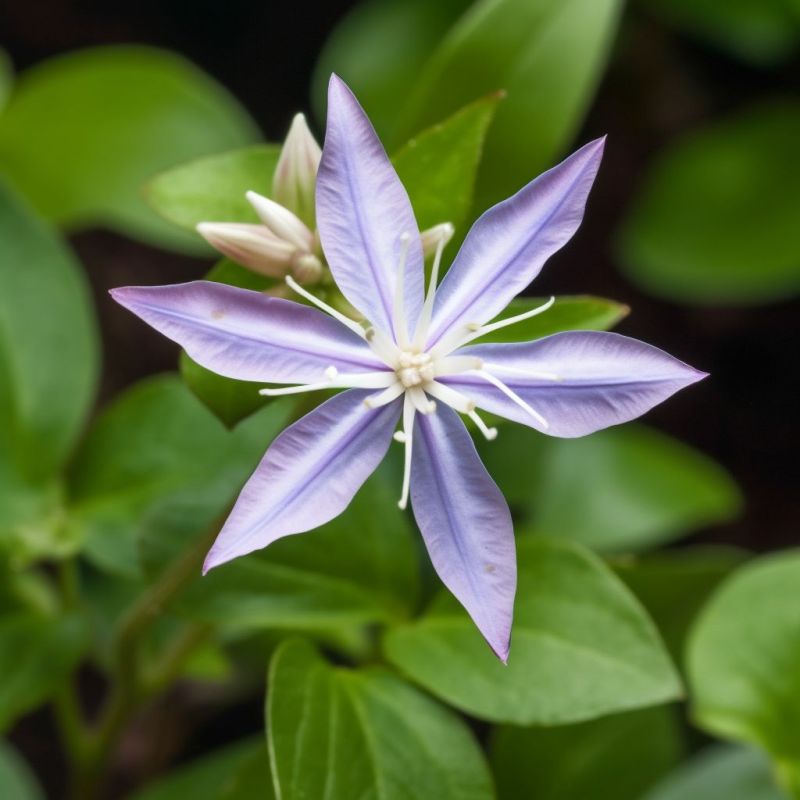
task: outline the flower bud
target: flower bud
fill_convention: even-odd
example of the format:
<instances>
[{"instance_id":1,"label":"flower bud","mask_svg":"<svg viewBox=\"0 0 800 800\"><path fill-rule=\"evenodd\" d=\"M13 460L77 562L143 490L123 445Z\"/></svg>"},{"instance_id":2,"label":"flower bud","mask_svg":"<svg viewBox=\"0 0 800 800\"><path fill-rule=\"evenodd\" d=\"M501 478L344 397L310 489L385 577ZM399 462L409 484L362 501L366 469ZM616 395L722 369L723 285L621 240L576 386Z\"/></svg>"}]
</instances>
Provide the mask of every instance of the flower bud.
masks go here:
<instances>
[{"instance_id":1,"label":"flower bud","mask_svg":"<svg viewBox=\"0 0 800 800\"><path fill-rule=\"evenodd\" d=\"M323 271L322 263L318 257L311 253L296 252L291 261L291 269L293 277L302 284L316 283L322 277Z\"/></svg>"},{"instance_id":2,"label":"flower bud","mask_svg":"<svg viewBox=\"0 0 800 800\"><path fill-rule=\"evenodd\" d=\"M292 244L276 236L267 228L258 224L204 222L197 225L197 230L216 250L237 262L267 276L276 277L283 277L287 272L296 249Z\"/></svg>"},{"instance_id":3,"label":"flower bud","mask_svg":"<svg viewBox=\"0 0 800 800\"><path fill-rule=\"evenodd\" d=\"M309 129L303 114L296 114L284 143L275 171L273 181L273 196L276 201L293 212L311 228L315 227L315 182L321 155L321 150Z\"/></svg>"},{"instance_id":4,"label":"flower bud","mask_svg":"<svg viewBox=\"0 0 800 800\"><path fill-rule=\"evenodd\" d=\"M314 244L314 233L294 213L276 202L253 191L247 191L246 196L263 223L273 234L291 244L297 249L306 252L310 252Z\"/></svg>"},{"instance_id":5,"label":"flower bud","mask_svg":"<svg viewBox=\"0 0 800 800\"><path fill-rule=\"evenodd\" d=\"M454 227L450 222L445 222L432 227L420 233L422 243L423 253L426 258L434 254L438 246L444 246L449 242L454 233Z\"/></svg>"}]
</instances>

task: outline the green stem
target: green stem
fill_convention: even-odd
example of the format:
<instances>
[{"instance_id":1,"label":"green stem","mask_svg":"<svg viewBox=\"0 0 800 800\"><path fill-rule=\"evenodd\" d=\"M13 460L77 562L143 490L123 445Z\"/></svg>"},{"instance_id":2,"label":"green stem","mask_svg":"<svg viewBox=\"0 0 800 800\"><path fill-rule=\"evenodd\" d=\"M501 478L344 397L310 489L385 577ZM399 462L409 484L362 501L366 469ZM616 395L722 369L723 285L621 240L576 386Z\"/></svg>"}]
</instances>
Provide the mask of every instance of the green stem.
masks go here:
<instances>
[{"instance_id":1,"label":"green stem","mask_svg":"<svg viewBox=\"0 0 800 800\"><path fill-rule=\"evenodd\" d=\"M214 525L207 535L198 538L191 548L177 558L143 594L121 620L112 650L112 688L94 730L87 736L81 746L71 752L75 759L71 796L76 800L93 800L98 796L107 764L129 720L145 701L161 690L174 679L193 650L210 632L205 626L190 626L166 653L155 671L147 675L141 662L140 644L165 607L200 571L204 557L218 532L220 526ZM65 704L62 731L67 734L71 726L69 710Z\"/></svg>"}]
</instances>

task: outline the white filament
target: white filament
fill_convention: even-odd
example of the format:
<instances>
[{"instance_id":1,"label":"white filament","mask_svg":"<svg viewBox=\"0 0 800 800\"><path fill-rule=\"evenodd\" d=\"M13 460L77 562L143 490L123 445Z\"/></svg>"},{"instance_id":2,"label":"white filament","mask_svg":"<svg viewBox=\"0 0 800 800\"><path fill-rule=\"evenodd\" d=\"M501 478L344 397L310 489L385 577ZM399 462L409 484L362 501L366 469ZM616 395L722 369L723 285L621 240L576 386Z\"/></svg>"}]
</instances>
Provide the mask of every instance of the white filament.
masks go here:
<instances>
[{"instance_id":1,"label":"white filament","mask_svg":"<svg viewBox=\"0 0 800 800\"><path fill-rule=\"evenodd\" d=\"M407 506L410 486L410 479L412 455L413 435L413 428L416 409L412 400L410 391L405 394L403 413L403 431L398 433L402 438L395 434L396 440L404 443L404 462L403 477L401 495L398 505L399 508L404 510Z\"/></svg>"},{"instance_id":2,"label":"white filament","mask_svg":"<svg viewBox=\"0 0 800 800\"><path fill-rule=\"evenodd\" d=\"M545 419L517 394L496 377L490 373L484 370L476 370L475 374L492 384L511 400L535 419L546 429L550 426Z\"/></svg>"},{"instance_id":3,"label":"white filament","mask_svg":"<svg viewBox=\"0 0 800 800\"><path fill-rule=\"evenodd\" d=\"M284 280L291 289L328 314L343 324L360 337L366 339L366 332L364 328L356 322L335 309L309 292L297 283L291 276L287 275Z\"/></svg>"}]
</instances>

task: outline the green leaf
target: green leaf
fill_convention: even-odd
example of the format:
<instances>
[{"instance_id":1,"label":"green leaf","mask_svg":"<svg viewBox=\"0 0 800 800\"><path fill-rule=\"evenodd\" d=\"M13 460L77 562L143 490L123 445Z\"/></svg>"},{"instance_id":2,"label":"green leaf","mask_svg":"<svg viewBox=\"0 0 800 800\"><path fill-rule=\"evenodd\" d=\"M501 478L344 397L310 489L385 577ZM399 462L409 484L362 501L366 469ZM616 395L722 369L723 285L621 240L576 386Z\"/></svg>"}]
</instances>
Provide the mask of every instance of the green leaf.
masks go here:
<instances>
[{"instance_id":1,"label":"green leaf","mask_svg":"<svg viewBox=\"0 0 800 800\"><path fill-rule=\"evenodd\" d=\"M399 176L409 194L420 229L424 230L442 222L449 221L460 230L465 222L472 202L475 178L481 158L486 134L501 97L496 93L468 105L445 120L425 130L410 140L392 159Z\"/></svg>"},{"instance_id":2,"label":"green leaf","mask_svg":"<svg viewBox=\"0 0 800 800\"><path fill-rule=\"evenodd\" d=\"M84 620L74 616L51 619L32 614L16 614L0 618L0 670L4 677L0 687L0 730L7 729L15 719L46 701L66 680L82 655L87 641L87 633Z\"/></svg>"},{"instance_id":3,"label":"green leaf","mask_svg":"<svg viewBox=\"0 0 800 800\"><path fill-rule=\"evenodd\" d=\"M671 654L676 661L682 661L684 646L689 630L697 615L719 583L746 559L746 553L731 547L702 546L647 555L639 558L621 558L611 563L618 575L639 599L655 622Z\"/></svg>"},{"instance_id":4,"label":"green leaf","mask_svg":"<svg viewBox=\"0 0 800 800\"><path fill-rule=\"evenodd\" d=\"M276 541L267 548L221 566L189 585L177 603L176 610L192 619L223 625L229 630L269 628L317 631L326 628L406 618L414 611L419 597L418 551L405 515L385 512L396 508L395 485L390 487L381 472L368 481L344 513L320 529ZM224 511L218 505L194 502L186 505L174 504L144 521L142 542L150 569L168 562L177 552Z\"/></svg>"},{"instance_id":5,"label":"green leaf","mask_svg":"<svg viewBox=\"0 0 800 800\"><path fill-rule=\"evenodd\" d=\"M580 330L607 330L613 327L629 313L629 307L623 304L602 298L589 296L560 296L546 312L505 328L496 331L480 338L480 343L495 342L510 342L529 341L563 331ZM496 319L501 320L524 313L541 306L546 302L545 298L520 297L513 300Z\"/></svg>"},{"instance_id":6,"label":"green leaf","mask_svg":"<svg viewBox=\"0 0 800 800\"><path fill-rule=\"evenodd\" d=\"M680 759L682 748L681 737L675 714L672 708L661 707L635 711L578 724L551 728L502 726L495 730L490 747L492 768L497 780L499 800L521 800L526 797L542 800L640 800L642 793L668 772Z\"/></svg>"},{"instance_id":7,"label":"green leaf","mask_svg":"<svg viewBox=\"0 0 800 800\"><path fill-rule=\"evenodd\" d=\"M285 419L286 406L273 404L264 420L266 429L263 435L252 436L247 431L230 433L191 393L175 376L163 376L144 381L121 395L100 415L78 453L69 473L72 523L83 531L88 555L98 566L131 575L137 574L136 540L142 514L176 495L198 500L208 497L227 503L254 467L269 440Z\"/></svg>"},{"instance_id":8,"label":"green leaf","mask_svg":"<svg viewBox=\"0 0 800 800\"><path fill-rule=\"evenodd\" d=\"M411 797L444 800L492 800L491 779L482 754L466 725L453 713L383 669L349 670L332 668L307 642L289 641L276 652L270 665L267 709L268 737L276 794L284 800L324 797L328 800L351 800L356 797L404 800Z\"/></svg>"},{"instance_id":9,"label":"green leaf","mask_svg":"<svg viewBox=\"0 0 800 800\"><path fill-rule=\"evenodd\" d=\"M140 186L154 174L179 162L247 144L259 138L253 122L226 90L194 66L175 54L139 46L113 46L79 51L48 60L22 74L2 118L0 129L0 163L4 172L44 216L71 229L102 224L157 245L198 251L198 240L164 223L141 201Z\"/></svg>"},{"instance_id":10,"label":"green leaf","mask_svg":"<svg viewBox=\"0 0 800 800\"><path fill-rule=\"evenodd\" d=\"M235 800L274 800L267 751L264 740L260 738L237 743L206 755L184 766L179 767L143 790L133 795L131 800Z\"/></svg>"},{"instance_id":11,"label":"green leaf","mask_svg":"<svg viewBox=\"0 0 800 800\"><path fill-rule=\"evenodd\" d=\"M425 62L449 27L473 0L438 0L434 4L428 0L368 0L358 4L339 23L324 46L314 71L312 99L319 119L325 119L328 83L332 72L338 74L357 91L359 99L378 131L387 137L397 122L400 100L407 95Z\"/></svg>"},{"instance_id":12,"label":"green leaf","mask_svg":"<svg viewBox=\"0 0 800 800\"><path fill-rule=\"evenodd\" d=\"M564 151L580 123L602 72L616 29L621 0L479 0L453 26L417 78L402 113L398 136L407 136L477 97L502 88L508 92L488 136L478 187L480 209L509 195L550 165Z\"/></svg>"},{"instance_id":13,"label":"green leaf","mask_svg":"<svg viewBox=\"0 0 800 800\"><path fill-rule=\"evenodd\" d=\"M687 668L692 691L693 715L700 726L718 736L757 745L768 751L795 789L800 788L800 736L800 593L800 551L789 551L761 558L740 569L724 582L703 611L692 632L687 651Z\"/></svg>"},{"instance_id":14,"label":"green leaf","mask_svg":"<svg viewBox=\"0 0 800 800\"><path fill-rule=\"evenodd\" d=\"M665 435L640 425L611 428L580 439L553 439L523 427L503 428L497 440L480 447L488 469L531 529L554 536L567 537L603 552L638 551L678 538L705 526L726 521L737 515L741 503L738 490L726 471L703 454Z\"/></svg>"},{"instance_id":15,"label":"green leaf","mask_svg":"<svg viewBox=\"0 0 800 800\"><path fill-rule=\"evenodd\" d=\"M645 0L645 4L659 17L678 28L705 40L716 44L740 58L758 65L769 65L785 60L796 52L800 33L800 24L796 9L792 9L791 0L704 0Z\"/></svg>"},{"instance_id":16,"label":"green leaf","mask_svg":"<svg viewBox=\"0 0 800 800\"><path fill-rule=\"evenodd\" d=\"M156 176L145 187L145 200L165 219L194 233L197 224L204 221L258 222L258 218L244 195L250 189L266 196L271 196L273 175L280 153L280 147L276 145L257 145L218 155L208 156L170 169Z\"/></svg>"},{"instance_id":17,"label":"green leaf","mask_svg":"<svg viewBox=\"0 0 800 800\"><path fill-rule=\"evenodd\" d=\"M770 773L770 766L766 758L758 751L732 746L714 746L703 751L677 770L652 791L646 794L643 800L787 800L787 796L778 789Z\"/></svg>"},{"instance_id":18,"label":"green leaf","mask_svg":"<svg viewBox=\"0 0 800 800\"><path fill-rule=\"evenodd\" d=\"M776 300L800 290L800 163L796 157L796 144L800 137L800 102L788 100L765 103L692 133L663 152L652 167L620 232L617 251L627 275L643 288L655 294L679 302L718 304L750 304Z\"/></svg>"},{"instance_id":19,"label":"green leaf","mask_svg":"<svg viewBox=\"0 0 800 800\"><path fill-rule=\"evenodd\" d=\"M0 520L0 549L9 548L17 559L59 553L65 545L60 534L60 489L55 479L79 435L92 402L97 374L98 352L96 327L87 285L77 262L58 238L31 213L6 185L0 183L0 402Z\"/></svg>"},{"instance_id":20,"label":"green leaf","mask_svg":"<svg viewBox=\"0 0 800 800\"><path fill-rule=\"evenodd\" d=\"M389 631L384 650L389 661L438 697L480 719L521 724L554 725L591 719L605 714L667 702L680 696L680 683L656 631L636 599L601 561L575 544L536 536L518 541L518 585L510 660L506 668L494 657L467 615L449 594L442 594L429 612L418 621Z\"/></svg>"},{"instance_id":21,"label":"green leaf","mask_svg":"<svg viewBox=\"0 0 800 800\"><path fill-rule=\"evenodd\" d=\"M3 111L11 92L14 80L14 75L13 66L7 53L0 48L0 114Z\"/></svg>"},{"instance_id":22,"label":"green leaf","mask_svg":"<svg viewBox=\"0 0 800 800\"><path fill-rule=\"evenodd\" d=\"M6 800L44 800L44 794L30 768L18 754L8 745L0 741L0 795Z\"/></svg>"}]
</instances>

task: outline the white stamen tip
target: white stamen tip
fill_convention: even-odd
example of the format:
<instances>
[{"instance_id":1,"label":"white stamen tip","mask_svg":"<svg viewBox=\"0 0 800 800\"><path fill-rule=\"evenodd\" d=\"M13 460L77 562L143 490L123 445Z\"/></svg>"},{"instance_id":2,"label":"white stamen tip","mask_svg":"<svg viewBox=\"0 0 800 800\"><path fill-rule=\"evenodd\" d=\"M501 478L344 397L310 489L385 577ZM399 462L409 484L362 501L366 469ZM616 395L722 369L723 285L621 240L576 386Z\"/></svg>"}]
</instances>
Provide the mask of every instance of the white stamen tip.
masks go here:
<instances>
[{"instance_id":1,"label":"white stamen tip","mask_svg":"<svg viewBox=\"0 0 800 800\"><path fill-rule=\"evenodd\" d=\"M332 381L337 377L339 373L337 368L332 365L325 369L324 373L325 377Z\"/></svg>"},{"instance_id":2,"label":"white stamen tip","mask_svg":"<svg viewBox=\"0 0 800 800\"><path fill-rule=\"evenodd\" d=\"M431 414L435 412L437 407L435 401L429 401L427 404L426 409L426 413Z\"/></svg>"},{"instance_id":3,"label":"white stamen tip","mask_svg":"<svg viewBox=\"0 0 800 800\"><path fill-rule=\"evenodd\" d=\"M394 440L399 443L404 443L408 440L406 434L402 431L396 431L393 436Z\"/></svg>"},{"instance_id":4,"label":"white stamen tip","mask_svg":"<svg viewBox=\"0 0 800 800\"><path fill-rule=\"evenodd\" d=\"M374 402L369 398L365 398L363 401L363 405L368 409L373 409L375 406Z\"/></svg>"},{"instance_id":5,"label":"white stamen tip","mask_svg":"<svg viewBox=\"0 0 800 800\"><path fill-rule=\"evenodd\" d=\"M404 232L402 233L401 233L399 238L402 244L403 243L404 244L410 241L410 235L408 232Z\"/></svg>"},{"instance_id":6,"label":"white stamen tip","mask_svg":"<svg viewBox=\"0 0 800 800\"><path fill-rule=\"evenodd\" d=\"M477 331L479 330L481 326L480 324L475 322L471 322L466 325L467 330L472 331Z\"/></svg>"},{"instance_id":7,"label":"white stamen tip","mask_svg":"<svg viewBox=\"0 0 800 800\"><path fill-rule=\"evenodd\" d=\"M406 499L403 499L399 500L397 505L400 510L405 510L407 507L407 501Z\"/></svg>"}]
</instances>

